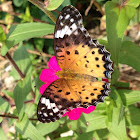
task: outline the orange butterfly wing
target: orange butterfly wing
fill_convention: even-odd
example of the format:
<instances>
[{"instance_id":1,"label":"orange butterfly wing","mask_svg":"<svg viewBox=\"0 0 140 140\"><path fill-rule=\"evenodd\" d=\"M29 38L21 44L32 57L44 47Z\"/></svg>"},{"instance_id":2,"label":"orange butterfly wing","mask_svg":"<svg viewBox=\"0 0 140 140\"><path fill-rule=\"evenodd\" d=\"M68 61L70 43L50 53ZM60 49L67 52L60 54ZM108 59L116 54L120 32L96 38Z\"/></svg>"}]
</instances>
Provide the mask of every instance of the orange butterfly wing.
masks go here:
<instances>
[{"instance_id":1,"label":"orange butterfly wing","mask_svg":"<svg viewBox=\"0 0 140 140\"><path fill-rule=\"evenodd\" d=\"M38 119L42 122L48 122L57 120L69 109L75 108L79 106L87 107L91 105L97 105L98 102L103 102L105 96L107 96L110 89L109 84L105 82L96 80L96 78L105 77L110 79L112 71L112 63L110 59L110 53L101 45L95 40L91 39L87 31L82 24L82 17L76 8L70 6L66 6L61 12L59 16L55 27L54 40L54 46L56 58L59 65L62 70L56 73L60 78L52 83L46 90L41 98L39 102L37 111Z\"/></svg>"}]
</instances>

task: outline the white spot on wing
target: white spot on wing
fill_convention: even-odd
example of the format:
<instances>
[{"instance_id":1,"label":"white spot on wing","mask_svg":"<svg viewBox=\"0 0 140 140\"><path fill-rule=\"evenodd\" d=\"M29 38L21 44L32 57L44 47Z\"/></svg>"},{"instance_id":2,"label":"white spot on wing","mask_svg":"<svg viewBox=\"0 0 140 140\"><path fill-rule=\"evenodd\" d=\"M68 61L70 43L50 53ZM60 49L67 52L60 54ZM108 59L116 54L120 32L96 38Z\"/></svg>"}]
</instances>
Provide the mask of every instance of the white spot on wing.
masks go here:
<instances>
[{"instance_id":1,"label":"white spot on wing","mask_svg":"<svg viewBox=\"0 0 140 140\"><path fill-rule=\"evenodd\" d=\"M61 14L59 17L60 21L63 17Z\"/></svg>"},{"instance_id":2,"label":"white spot on wing","mask_svg":"<svg viewBox=\"0 0 140 140\"><path fill-rule=\"evenodd\" d=\"M72 22L75 20L72 18L69 20Z\"/></svg>"},{"instance_id":3,"label":"white spot on wing","mask_svg":"<svg viewBox=\"0 0 140 140\"><path fill-rule=\"evenodd\" d=\"M69 15L70 14L66 15L65 19L67 19L71 16Z\"/></svg>"},{"instance_id":4,"label":"white spot on wing","mask_svg":"<svg viewBox=\"0 0 140 140\"><path fill-rule=\"evenodd\" d=\"M63 38L66 32L69 28L67 25L63 28L62 29L59 37L62 38Z\"/></svg>"},{"instance_id":5,"label":"white spot on wing","mask_svg":"<svg viewBox=\"0 0 140 140\"><path fill-rule=\"evenodd\" d=\"M57 32L55 34L55 38L59 38L59 36L61 32L61 30L57 30Z\"/></svg>"},{"instance_id":6,"label":"white spot on wing","mask_svg":"<svg viewBox=\"0 0 140 140\"><path fill-rule=\"evenodd\" d=\"M44 104L45 104L46 98L42 97L44 98L41 98L41 103Z\"/></svg>"},{"instance_id":7,"label":"white spot on wing","mask_svg":"<svg viewBox=\"0 0 140 140\"><path fill-rule=\"evenodd\" d=\"M77 29L77 27L75 23L73 23L71 27L73 31Z\"/></svg>"},{"instance_id":8,"label":"white spot on wing","mask_svg":"<svg viewBox=\"0 0 140 140\"><path fill-rule=\"evenodd\" d=\"M52 111L51 113L50 111L49 115L53 115Z\"/></svg>"},{"instance_id":9,"label":"white spot on wing","mask_svg":"<svg viewBox=\"0 0 140 140\"><path fill-rule=\"evenodd\" d=\"M62 27L64 25L61 21L60 24Z\"/></svg>"},{"instance_id":10,"label":"white spot on wing","mask_svg":"<svg viewBox=\"0 0 140 140\"><path fill-rule=\"evenodd\" d=\"M46 99L46 105L48 109L51 109L51 105L49 99Z\"/></svg>"},{"instance_id":11,"label":"white spot on wing","mask_svg":"<svg viewBox=\"0 0 140 140\"><path fill-rule=\"evenodd\" d=\"M57 108L53 109L54 114L55 113L59 111L60 110L56 107Z\"/></svg>"},{"instance_id":12,"label":"white spot on wing","mask_svg":"<svg viewBox=\"0 0 140 140\"><path fill-rule=\"evenodd\" d=\"M42 114L42 112L40 111L38 111L38 114Z\"/></svg>"},{"instance_id":13,"label":"white spot on wing","mask_svg":"<svg viewBox=\"0 0 140 140\"><path fill-rule=\"evenodd\" d=\"M51 103L51 106L53 110L54 113L58 112L59 110L56 105L55 103ZM53 109L54 106L56 108Z\"/></svg>"},{"instance_id":14,"label":"white spot on wing","mask_svg":"<svg viewBox=\"0 0 140 140\"><path fill-rule=\"evenodd\" d=\"M43 98L41 99L41 103L46 105L47 107L47 109L51 109L51 107L49 99ZM42 107L42 109L43 109L43 108Z\"/></svg>"},{"instance_id":15,"label":"white spot on wing","mask_svg":"<svg viewBox=\"0 0 140 140\"><path fill-rule=\"evenodd\" d=\"M71 29L67 30L66 34L69 35L71 35L72 31L70 30Z\"/></svg>"},{"instance_id":16,"label":"white spot on wing","mask_svg":"<svg viewBox=\"0 0 140 140\"><path fill-rule=\"evenodd\" d=\"M43 113L44 116L47 117L48 117L47 113Z\"/></svg>"}]
</instances>

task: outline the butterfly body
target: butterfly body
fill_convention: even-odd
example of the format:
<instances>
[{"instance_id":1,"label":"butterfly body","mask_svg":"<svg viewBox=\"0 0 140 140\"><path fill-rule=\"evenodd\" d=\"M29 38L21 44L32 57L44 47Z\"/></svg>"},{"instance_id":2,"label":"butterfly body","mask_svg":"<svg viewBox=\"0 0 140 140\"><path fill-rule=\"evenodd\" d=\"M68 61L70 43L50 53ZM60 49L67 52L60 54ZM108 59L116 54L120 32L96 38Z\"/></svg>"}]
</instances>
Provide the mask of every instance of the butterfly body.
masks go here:
<instances>
[{"instance_id":1,"label":"butterfly body","mask_svg":"<svg viewBox=\"0 0 140 140\"><path fill-rule=\"evenodd\" d=\"M67 80L69 79L76 80L80 80L81 82L85 81L89 81L93 82L97 81L95 77L85 74L74 73L69 70L64 71L66 70L62 71L58 71L55 73L59 78L63 78Z\"/></svg>"},{"instance_id":2,"label":"butterfly body","mask_svg":"<svg viewBox=\"0 0 140 140\"><path fill-rule=\"evenodd\" d=\"M110 59L110 54L103 45L99 44L97 40L91 39L87 31L83 26L82 17L78 10L72 6L65 6L58 17L55 27L54 38L54 46L55 54L58 64L61 70L54 73L59 77L59 79L50 84L43 94L38 104L37 112L38 120L44 123L57 120L66 112L70 109L70 110L77 107L82 107L86 108L91 105L96 106L99 102L103 102L105 96L107 96L110 89L110 84L101 80L97 80L98 78L102 79L103 78L111 78L111 74L113 70L112 67L112 62Z\"/></svg>"}]
</instances>

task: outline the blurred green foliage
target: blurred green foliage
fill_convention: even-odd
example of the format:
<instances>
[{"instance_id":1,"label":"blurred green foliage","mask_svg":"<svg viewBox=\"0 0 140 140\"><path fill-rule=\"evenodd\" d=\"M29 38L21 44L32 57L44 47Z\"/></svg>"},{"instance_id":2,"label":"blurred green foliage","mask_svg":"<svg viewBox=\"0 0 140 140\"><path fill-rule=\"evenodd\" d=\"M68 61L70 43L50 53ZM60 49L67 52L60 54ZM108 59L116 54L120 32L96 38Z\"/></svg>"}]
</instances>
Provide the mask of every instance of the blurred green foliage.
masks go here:
<instances>
[{"instance_id":1,"label":"blurred green foliage","mask_svg":"<svg viewBox=\"0 0 140 140\"><path fill-rule=\"evenodd\" d=\"M53 34L55 25L47 15L31 3L25 0L13 0L12 6L13 10L9 9L8 11L2 10L0 12L0 21L4 21L0 24L5 26L5 27L9 32L5 34L2 26L0 26L0 37L1 53L4 57L10 48L14 48L13 59L25 76L25 78L21 79L14 67L10 73L10 74L17 83L13 91L3 90L3 93L14 100L16 108L11 110L10 104L0 96L0 114L6 113L7 114L11 114L19 117L18 121L13 118L8 118L8 126L14 126L15 132L9 132L7 138L0 127L0 136L3 140L10 139L20 139L45 140L47 136L51 139L62 140L76 139L77 140L86 140L84 139L92 140L93 136L97 140L103 140L107 139L112 140L126 140L131 139L140 140L140 112L138 103L140 100L140 91L129 90L129 83L118 82L118 79L120 75L119 64L127 64L140 72L140 47L131 41L126 40L124 33L128 27L139 22L140 22L140 0L119 0L121 1L115 0L110 1L104 0L96 0L101 7L105 7L106 26L107 34L107 40L100 39L100 43L105 45L107 49L111 52L111 58L114 63L114 72L112 76L112 83L111 94L105 98L105 102L100 104L96 108L96 110L89 114L82 114L80 118L75 121L71 121L64 117L57 121L47 124L43 124L29 118L36 118L36 108L40 97L39 88L42 83L39 79L39 76L42 69L47 68L47 62L49 57L37 54L44 53L54 55L53 44L53 39L47 38L49 39L40 38L49 34ZM85 1L79 0L60 0L59 2L56 0L50 0L48 10L53 10L57 9L59 11L65 6L71 4L75 6L85 5L89 5L90 0ZM72 136L65 137L61 137L61 133L64 133L71 130L73 131ZM31 89L35 94L35 102L23 103L26 101L32 100ZM58 16L57 12L51 11L56 17ZM1 5L7 1L0 0ZM3 118L0 116L0 122L3 123ZM39 53L29 53L29 51L35 51Z\"/></svg>"}]
</instances>

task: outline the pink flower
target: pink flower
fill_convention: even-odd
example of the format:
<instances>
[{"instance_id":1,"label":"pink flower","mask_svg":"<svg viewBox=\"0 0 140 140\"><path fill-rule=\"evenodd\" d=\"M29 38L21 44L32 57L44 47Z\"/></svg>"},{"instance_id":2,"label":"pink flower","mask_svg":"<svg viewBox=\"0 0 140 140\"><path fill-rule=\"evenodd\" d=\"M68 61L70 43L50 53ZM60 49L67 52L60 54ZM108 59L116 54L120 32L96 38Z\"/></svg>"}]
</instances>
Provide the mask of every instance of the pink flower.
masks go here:
<instances>
[{"instance_id":1,"label":"pink flower","mask_svg":"<svg viewBox=\"0 0 140 140\"><path fill-rule=\"evenodd\" d=\"M67 114L70 120L75 120L79 119L79 118L81 114L81 112L86 113L84 114L88 114L95 110L95 106L90 106L87 108L83 108L79 107L72 110L70 110L63 115L62 117L66 116Z\"/></svg>"},{"instance_id":2,"label":"pink flower","mask_svg":"<svg viewBox=\"0 0 140 140\"><path fill-rule=\"evenodd\" d=\"M47 87L53 82L58 79L60 78L56 76L55 73L56 72L61 70L61 69L58 64L55 56L54 56L49 60L48 65L49 69L43 69L40 75L40 80L45 83L46 84L44 84L40 87L40 91L41 95L42 95ZM79 118L81 114L81 112L88 114L95 110L95 106L88 106L90 107L86 108L79 107L72 110L68 109L68 113L67 111L62 117L66 116L67 114L70 120L75 120L79 119Z\"/></svg>"},{"instance_id":3,"label":"pink flower","mask_svg":"<svg viewBox=\"0 0 140 140\"><path fill-rule=\"evenodd\" d=\"M58 79L60 78L56 76L55 73L56 72L61 70L61 69L58 64L55 56L54 56L49 60L48 65L49 69L43 69L40 75L40 80L45 83L46 84L44 84L40 87L40 91L41 95L42 95L47 87L53 82Z\"/></svg>"}]
</instances>

